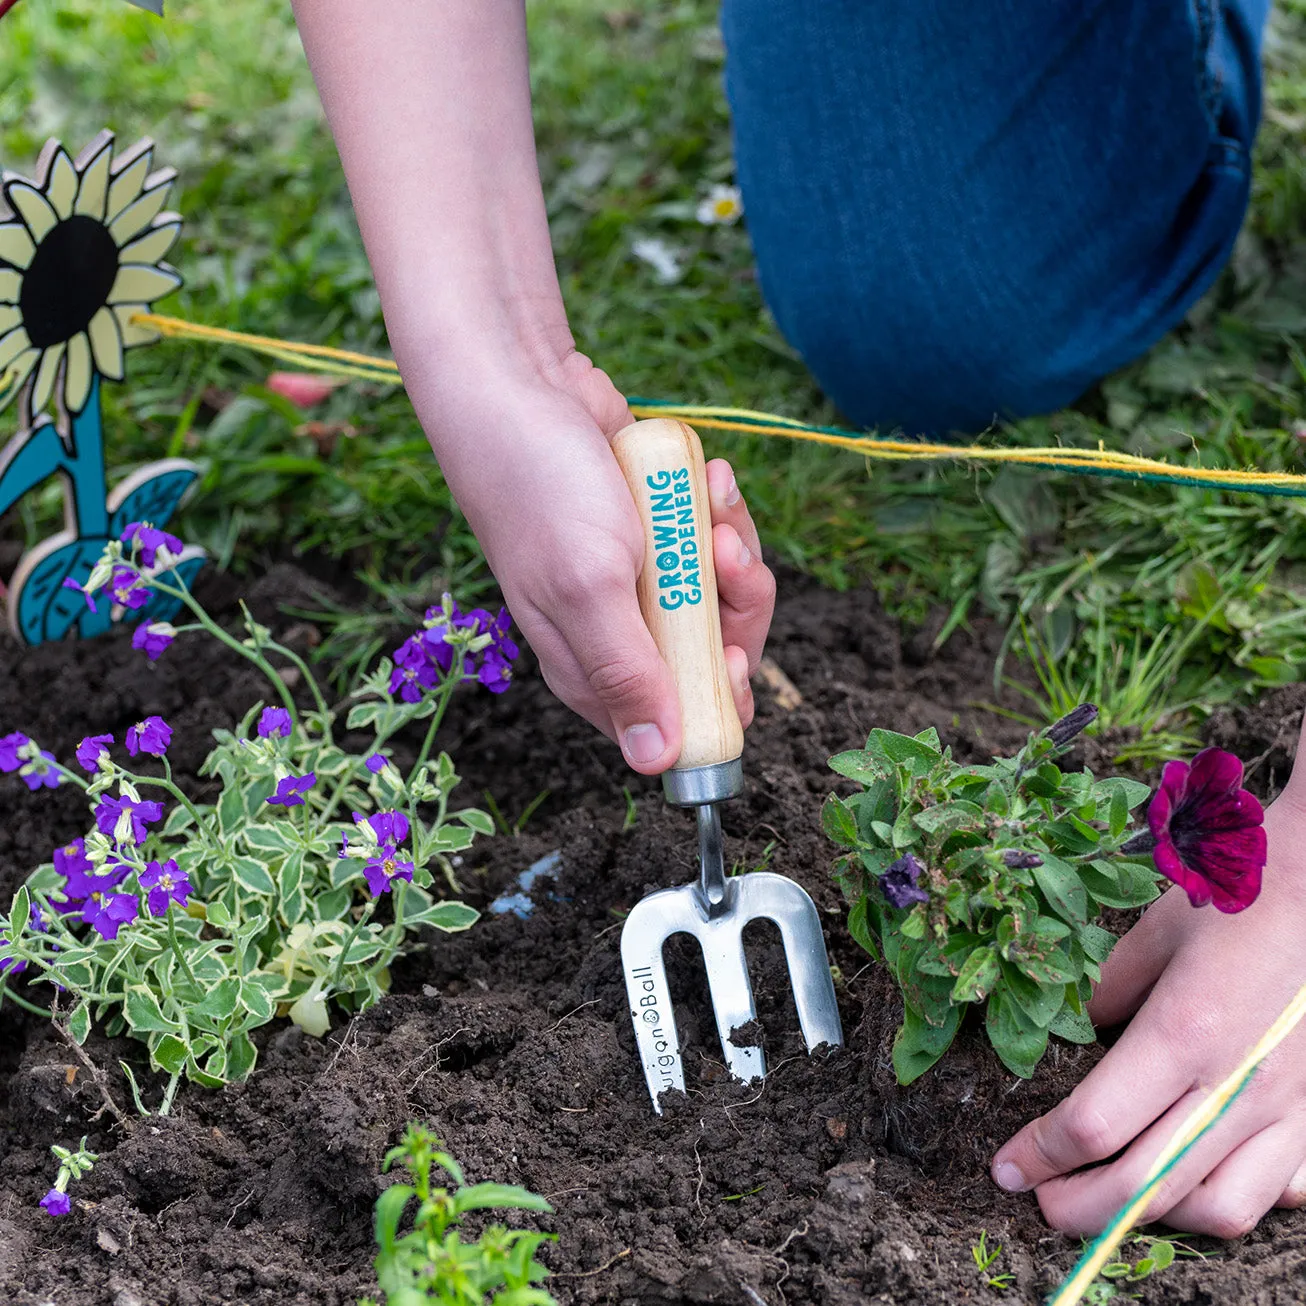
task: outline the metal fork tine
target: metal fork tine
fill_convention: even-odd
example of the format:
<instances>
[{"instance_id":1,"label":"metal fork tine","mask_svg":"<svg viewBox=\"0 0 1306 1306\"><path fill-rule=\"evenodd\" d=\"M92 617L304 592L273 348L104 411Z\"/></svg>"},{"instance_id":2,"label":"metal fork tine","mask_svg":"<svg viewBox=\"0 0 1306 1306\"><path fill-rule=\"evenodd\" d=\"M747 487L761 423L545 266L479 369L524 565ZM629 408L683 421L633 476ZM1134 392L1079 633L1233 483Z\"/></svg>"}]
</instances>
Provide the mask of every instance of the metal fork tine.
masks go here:
<instances>
[{"instance_id":1,"label":"metal fork tine","mask_svg":"<svg viewBox=\"0 0 1306 1306\"><path fill-rule=\"evenodd\" d=\"M736 913L743 921L763 916L775 922L781 932L797 1014L807 1047L812 1050L821 1045L840 1046L843 1040L841 1022L818 911L812 899L799 884L772 872L756 871L737 879Z\"/></svg>"},{"instance_id":2,"label":"metal fork tine","mask_svg":"<svg viewBox=\"0 0 1306 1306\"><path fill-rule=\"evenodd\" d=\"M737 1079L746 1083L765 1075L765 1063L761 1046L739 1046L731 1041L733 1033L756 1019L756 1008L742 940L743 918L733 909L726 915L701 924L695 932L703 952L710 993L723 1054L728 1070Z\"/></svg>"}]
</instances>

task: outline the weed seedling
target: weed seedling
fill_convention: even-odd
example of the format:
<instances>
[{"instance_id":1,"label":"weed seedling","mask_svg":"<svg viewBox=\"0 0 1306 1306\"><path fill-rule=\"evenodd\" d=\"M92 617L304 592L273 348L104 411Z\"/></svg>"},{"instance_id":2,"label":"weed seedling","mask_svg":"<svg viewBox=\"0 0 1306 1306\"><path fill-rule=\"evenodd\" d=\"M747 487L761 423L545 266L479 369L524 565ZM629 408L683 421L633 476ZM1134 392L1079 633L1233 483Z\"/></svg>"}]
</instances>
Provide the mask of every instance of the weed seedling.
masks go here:
<instances>
[{"instance_id":1,"label":"weed seedling","mask_svg":"<svg viewBox=\"0 0 1306 1306\"><path fill-rule=\"evenodd\" d=\"M549 1271L535 1259L540 1245L556 1236L490 1224L475 1242L464 1242L458 1227L466 1215L472 1211L511 1209L552 1212L547 1200L521 1187L490 1182L467 1186L461 1166L440 1147L440 1141L420 1124L409 1123L401 1143L389 1151L382 1167L385 1172L398 1162L408 1171L408 1182L395 1183L381 1194L375 1206L375 1233L379 1250L374 1264L386 1306L411 1306L434 1301L446 1306L502 1306L557 1306L551 1294L536 1286ZM418 1201L411 1229L401 1236L398 1229L412 1200ZM432 1169L445 1171L453 1187L432 1186ZM377 1306L369 1298L359 1306Z\"/></svg>"},{"instance_id":2,"label":"weed seedling","mask_svg":"<svg viewBox=\"0 0 1306 1306\"><path fill-rule=\"evenodd\" d=\"M976 1266L988 1286L1004 1291L1014 1282L1015 1276L1010 1273L1000 1273L991 1275L988 1273L1003 1252L1002 1245L998 1244L990 1248L987 1244L987 1230L981 1229L978 1241L970 1250Z\"/></svg>"}]
</instances>

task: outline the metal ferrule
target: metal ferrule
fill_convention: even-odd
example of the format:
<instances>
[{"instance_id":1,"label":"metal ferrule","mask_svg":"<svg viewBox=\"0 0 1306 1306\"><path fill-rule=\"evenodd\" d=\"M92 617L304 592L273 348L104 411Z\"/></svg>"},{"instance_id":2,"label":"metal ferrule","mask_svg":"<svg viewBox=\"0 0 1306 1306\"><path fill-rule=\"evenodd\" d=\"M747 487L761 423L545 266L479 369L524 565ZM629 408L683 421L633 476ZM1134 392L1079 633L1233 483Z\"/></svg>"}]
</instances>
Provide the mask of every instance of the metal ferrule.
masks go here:
<instances>
[{"instance_id":1,"label":"metal ferrule","mask_svg":"<svg viewBox=\"0 0 1306 1306\"><path fill-rule=\"evenodd\" d=\"M664 795L667 801L673 805L685 807L717 803L738 796L743 790L742 757L730 761L706 766L667 771L662 775Z\"/></svg>"}]
</instances>

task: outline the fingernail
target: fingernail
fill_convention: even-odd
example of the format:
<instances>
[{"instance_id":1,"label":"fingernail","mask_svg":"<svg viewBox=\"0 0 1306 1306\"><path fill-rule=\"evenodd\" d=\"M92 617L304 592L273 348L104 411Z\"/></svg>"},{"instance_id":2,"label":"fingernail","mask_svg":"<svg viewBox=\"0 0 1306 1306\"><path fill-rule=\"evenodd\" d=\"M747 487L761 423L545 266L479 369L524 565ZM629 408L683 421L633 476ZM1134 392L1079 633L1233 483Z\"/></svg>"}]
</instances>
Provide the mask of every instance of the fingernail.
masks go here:
<instances>
[{"instance_id":1,"label":"fingernail","mask_svg":"<svg viewBox=\"0 0 1306 1306\"><path fill-rule=\"evenodd\" d=\"M1000 1187L1008 1192L1017 1193L1026 1191L1028 1186L1019 1168L1014 1164L1008 1161L999 1162L994 1168L993 1173L994 1180Z\"/></svg>"},{"instance_id":2,"label":"fingernail","mask_svg":"<svg viewBox=\"0 0 1306 1306\"><path fill-rule=\"evenodd\" d=\"M739 544L738 559L738 564L742 567L746 567L750 565L753 559L753 555L741 539Z\"/></svg>"},{"instance_id":3,"label":"fingernail","mask_svg":"<svg viewBox=\"0 0 1306 1306\"><path fill-rule=\"evenodd\" d=\"M741 496L736 478L732 475L731 483L724 500L725 506L733 506L739 502Z\"/></svg>"},{"instance_id":4,"label":"fingernail","mask_svg":"<svg viewBox=\"0 0 1306 1306\"><path fill-rule=\"evenodd\" d=\"M645 765L656 761L665 749L665 741L661 731L656 724L640 724L628 728L624 734L624 752L631 762L638 765Z\"/></svg>"}]
</instances>

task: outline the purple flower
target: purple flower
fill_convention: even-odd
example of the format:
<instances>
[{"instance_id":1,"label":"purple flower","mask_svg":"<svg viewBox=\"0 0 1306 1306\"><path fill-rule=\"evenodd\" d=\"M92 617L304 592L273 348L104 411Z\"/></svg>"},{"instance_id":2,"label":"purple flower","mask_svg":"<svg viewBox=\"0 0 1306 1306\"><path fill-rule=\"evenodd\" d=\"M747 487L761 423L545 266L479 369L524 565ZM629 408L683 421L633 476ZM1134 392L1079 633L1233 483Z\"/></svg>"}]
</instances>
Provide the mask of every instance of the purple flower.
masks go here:
<instances>
[{"instance_id":1,"label":"purple flower","mask_svg":"<svg viewBox=\"0 0 1306 1306\"><path fill-rule=\"evenodd\" d=\"M96 891L86 902L83 908L83 921L99 933L106 940L115 940L122 924L137 919L139 912L139 902L134 894Z\"/></svg>"},{"instance_id":2,"label":"purple flower","mask_svg":"<svg viewBox=\"0 0 1306 1306\"><path fill-rule=\"evenodd\" d=\"M9 974L18 974L27 968L27 960L19 959L5 955L5 950L11 942L6 933L0 932L0 979Z\"/></svg>"},{"instance_id":3,"label":"purple flower","mask_svg":"<svg viewBox=\"0 0 1306 1306\"><path fill-rule=\"evenodd\" d=\"M63 781L63 777L54 767L56 760L52 753L42 750L37 758L30 760L19 775L33 793L42 787L57 788Z\"/></svg>"},{"instance_id":4,"label":"purple flower","mask_svg":"<svg viewBox=\"0 0 1306 1306\"><path fill-rule=\"evenodd\" d=\"M0 738L0 772L14 772L23 764L23 758L19 756L19 751L31 743L30 738L19 732L14 732Z\"/></svg>"},{"instance_id":5,"label":"purple flower","mask_svg":"<svg viewBox=\"0 0 1306 1306\"><path fill-rule=\"evenodd\" d=\"M302 805L304 801L302 795L315 785L316 777L314 771L301 776L287 776L278 782L274 792L266 801L272 805L281 805L287 808Z\"/></svg>"},{"instance_id":6,"label":"purple flower","mask_svg":"<svg viewBox=\"0 0 1306 1306\"><path fill-rule=\"evenodd\" d=\"M1220 912L1235 913L1247 908L1257 898L1268 853L1262 805L1250 792L1242 789L1243 765L1235 755L1213 747L1198 752L1191 764L1176 760L1167 763L1147 813L1152 855L1157 869L1185 890L1194 907L1212 903ZM1144 851L1138 837L1126 843L1124 851Z\"/></svg>"},{"instance_id":7,"label":"purple flower","mask_svg":"<svg viewBox=\"0 0 1306 1306\"><path fill-rule=\"evenodd\" d=\"M186 873L180 872L173 858L161 864L157 861L150 861L139 877L139 886L147 892L147 903L151 916L164 916L172 901L184 907L190 894L193 890Z\"/></svg>"},{"instance_id":8,"label":"purple flower","mask_svg":"<svg viewBox=\"0 0 1306 1306\"><path fill-rule=\"evenodd\" d=\"M285 708L277 707L268 707L262 711L257 726L257 733L260 738L266 738L275 733L287 738L292 732L293 725L291 715Z\"/></svg>"},{"instance_id":9,"label":"purple flower","mask_svg":"<svg viewBox=\"0 0 1306 1306\"><path fill-rule=\"evenodd\" d=\"M120 817L124 814L129 814L133 841L138 844L144 841L148 832L148 824L161 819L163 812L162 802L146 800L135 801L125 795L115 799L104 795L95 809L96 827L102 834L113 837Z\"/></svg>"},{"instance_id":10,"label":"purple flower","mask_svg":"<svg viewBox=\"0 0 1306 1306\"><path fill-rule=\"evenodd\" d=\"M1009 869L1033 869L1043 865L1044 859L1037 853L1014 849L1007 849L1002 852L1002 860Z\"/></svg>"},{"instance_id":11,"label":"purple flower","mask_svg":"<svg viewBox=\"0 0 1306 1306\"><path fill-rule=\"evenodd\" d=\"M171 557L165 557L160 565L167 566L171 560L179 556L183 548L181 540L176 536L144 523L132 522L127 525L120 538L122 543L130 549L133 541L139 544L141 561L146 568L154 568L156 564L156 556L161 550Z\"/></svg>"},{"instance_id":12,"label":"purple flower","mask_svg":"<svg viewBox=\"0 0 1306 1306\"><path fill-rule=\"evenodd\" d=\"M160 716L151 716L129 728L126 734L125 741L128 753L133 757L142 752L158 757L163 757L169 746L172 735L172 729Z\"/></svg>"},{"instance_id":13,"label":"purple flower","mask_svg":"<svg viewBox=\"0 0 1306 1306\"><path fill-rule=\"evenodd\" d=\"M365 765L366 769L373 774L377 774L384 770L387 763L386 758L382 755L378 753L370 755L366 760Z\"/></svg>"},{"instance_id":14,"label":"purple flower","mask_svg":"<svg viewBox=\"0 0 1306 1306\"><path fill-rule=\"evenodd\" d=\"M115 742L112 733L83 738L76 748L76 760L88 774L97 774L102 760L108 760L108 746Z\"/></svg>"},{"instance_id":15,"label":"purple flower","mask_svg":"<svg viewBox=\"0 0 1306 1306\"><path fill-rule=\"evenodd\" d=\"M71 1201L67 1194L53 1187L40 1201L40 1205L53 1217L67 1215L71 1209Z\"/></svg>"},{"instance_id":16,"label":"purple flower","mask_svg":"<svg viewBox=\"0 0 1306 1306\"><path fill-rule=\"evenodd\" d=\"M373 813L367 817L354 811L353 818L356 824L367 826L372 836L378 844L387 845L402 843L408 834L409 826L407 817L399 811Z\"/></svg>"},{"instance_id":17,"label":"purple flower","mask_svg":"<svg viewBox=\"0 0 1306 1306\"><path fill-rule=\"evenodd\" d=\"M1046 738L1057 747L1064 747L1095 722L1100 714L1096 705L1089 703L1083 703L1064 716L1047 729Z\"/></svg>"},{"instance_id":18,"label":"purple flower","mask_svg":"<svg viewBox=\"0 0 1306 1306\"><path fill-rule=\"evenodd\" d=\"M901 909L910 907L914 902L928 902L928 892L915 886L924 869L914 855L907 853L892 864L878 878L879 885L885 898L893 907Z\"/></svg>"},{"instance_id":19,"label":"purple flower","mask_svg":"<svg viewBox=\"0 0 1306 1306\"><path fill-rule=\"evenodd\" d=\"M86 590L85 586L71 577L66 577L62 583L62 587L75 590L82 594L88 607L93 613L97 611L96 605L92 594Z\"/></svg>"},{"instance_id":20,"label":"purple flower","mask_svg":"<svg viewBox=\"0 0 1306 1306\"><path fill-rule=\"evenodd\" d=\"M391 890L393 880L400 879L411 882L413 877L413 863L406 861L398 860L395 848L388 845L379 849L377 856L365 863L364 874L370 892L375 896Z\"/></svg>"},{"instance_id":21,"label":"purple flower","mask_svg":"<svg viewBox=\"0 0 1306 1306\"><path fill-rule=\"evenodd\" d=\"M487 650L476 677L482 685L491 692L497 694L505 692L510 686L512 677L511 664L494 650Z\"/></svg>"},{"instance_id":22,"label":"purple flower","mask_svg":"<svg viewBox=\"0 0 1306 1306\"><path fill-rule=\"evenodd\" d=\"M394 652L393 659L395 664L389 684L389 692L393 695L397 693L405 702L412 703L419 702L425 690L435 687L439 677L438 667L428 654L422 635L414 635L408 639Z\"/></svg>"},{"instance_id":23,"label":"purple flower","mask_svg":"<svg viewBox=\"0 0 1306 1306\"><path fill-rule=\"evenodd\" d=\"M166 622L148 622L137 625L132 635L132 647L138 650L144 650L150 662L156 661L175 639L175 630Z\"/></svg>"},{"instance_id":24,"label":"purple flower","mask_svg":"<svg viewBox=\"0 0 1306 1306\"><path fill-rule=\"evenodd\" d=\"M139 609L149 601L150 589L141 582L136 572L126 567L117 567L114 571L107 587L113 602L129 610Z\"/></svg>"},{"instance_id":25,"label":"purple flower","mask_svg":"<svg viewBox=\"0 0 1306 1306\"><path fill-rule=\"evenodd\" d=\"M38 933L48 933L50 922L44 911L35 904L31 904L29 914L29 920L30 928Z\"/></svg>"},{"instance_id":26,"label":"purple flower","mask_svg":"<svg viewBox=\"0 0 1306 1306\"><path fill-rule=\"evenodd\" d=\"M57 873L67 878L80 874L88 875L94 872L94 865L86 854L84 839L79 837L68 844L54 851L52 860Z\"/></svg>"}]
</instances>

